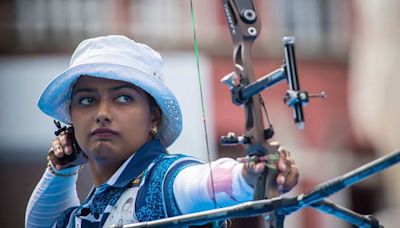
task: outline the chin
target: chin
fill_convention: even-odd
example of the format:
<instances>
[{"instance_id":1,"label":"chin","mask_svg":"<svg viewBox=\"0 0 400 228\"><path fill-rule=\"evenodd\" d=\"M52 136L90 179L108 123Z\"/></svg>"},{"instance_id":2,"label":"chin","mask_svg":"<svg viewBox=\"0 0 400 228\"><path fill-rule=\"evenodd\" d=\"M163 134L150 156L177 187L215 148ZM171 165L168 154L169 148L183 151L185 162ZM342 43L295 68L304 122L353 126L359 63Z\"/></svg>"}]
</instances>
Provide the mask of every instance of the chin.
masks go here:
<instances>
[{"instance_id":1,"label":"chin","mask_svg":"<svg viewBox=\"0 0 400 228\"><path fill-rule=\"evenodd\" d=\"M101 159L109 159L111 158L113 153L116 150L110 142L106 142L100 141L102 142L96 142L95 145L91 146L88 155L96 160Z\"/></svg>"}]
</instances>

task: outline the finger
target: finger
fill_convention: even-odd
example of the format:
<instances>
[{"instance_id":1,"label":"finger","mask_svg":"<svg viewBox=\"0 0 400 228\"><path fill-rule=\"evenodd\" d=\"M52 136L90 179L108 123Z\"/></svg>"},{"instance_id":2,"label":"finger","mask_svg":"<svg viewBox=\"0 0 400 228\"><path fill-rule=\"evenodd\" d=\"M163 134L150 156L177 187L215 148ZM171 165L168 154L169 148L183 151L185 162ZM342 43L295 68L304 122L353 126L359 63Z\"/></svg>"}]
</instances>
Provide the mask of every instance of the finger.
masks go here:
<instances>
[{"instance_id":1,"label":"finger","mask_svg":"<svg viewBox=\"0 0 400 228\"><path fill-rule=\"evenodd\" d=\"M287 173L289 173L293 171L292 168L295 167L295 160L293 158L289 157L287 157L285 162L287 171Z\"/></svg>"},{"instance_id":2,"label":"finger","mask_svg":"<svg viewBox=\"0 0 400 228\"><path fill-rule=\"evenodd\" d=\"M59 140L57 139L59 138L57 138L53 140L52 145L52 149L54 153L55 156L59 158L62 158L64 156L64 152L61 145Z\"/></svg>"},{"instance_id":3,"label":"finger","mask_svg":"<svg viewBox=\"0 0 400 228\"><path fill-rule=\"evenodd\" d=\"M280 185L281 188L284 187L285 181L286 183L286 178L284 174L281 173L277 175L276 182L279 188Z\"/></svg>"},{"instance_id":4,"label":"finger","mask_svg":"<svg viewBox=\"0 0 400 228\"><path fill-rule=\"evenodd\" d=\"M51 147L48 153L47 159L52 165L52 166L58 170L61 169L61 164L60 166L58 158L55 155L52 148Z\"/></svg>"},{"instance_id":5,"label":"finger","mask_svg":"<svg viewBox=\"0 0 400 228\"><path fill-rule=\"evenodd\" d=\"M55 156L53 151L53 147L50 147L49 151L48 152L47 160L54 166L56 159L55 161Z\"/></svg>"},{"instance_id":6,"label":"finger","mask_svg":"<svg viewBox=\"0 0 400 228\"><path fill-rule=\"evenodd\" d=\"M280 147L280 143L276 141L274 141L270 143L271 146L275 146Z\"/></svg>"},{"instance_id":7,"label":"finger","mask_svg":"<svg viewBox=\"0 0 400 228\"><path fill-rule=\"evenodd\" d=\"M265 168L264 162L257 162L259 163L252 161L254 162L250 162L246 163L245 167L247 170L249 172L253 174L259 174L263 172Z\"/></svg>"},{"instance_id":8,"label":"finger","mask_svg":"<svg viewBox=\"0 0 400 228\"><path fill-rule=\"evenodd\" d=\"M258 162L260 163L256 163L253 168L253 173L257 174L261 174L264 170L265 169L265 165L264 162Z\"/></svg>"},{"instance_id":9,"label":"finger","mask_svg":"<svg viewBox=\"0 0 400 228\"><path fill-rule=\"evenodd\" d=\"M278 162L278 169L282 172L288 172L290 167L294 164L295 164L295 161L291 158L290 153L291 152L281 146L278 150L280 154L280 159Z\"/></svg>"},{"instance_id":10,"label":"finger","mask_svg":"<svg viewBox=\"0 0 400 228\"><path fill-rule=\"evenodd\" d=\"M283 184L284 189L290 190L291 189L298 183L299 174L298 169L294 164L292 167L291 165L290 171L286 177L286 179L284 185Z\"/></svg>"},{"instance_id":11,"label":"finger","mask_svg":"<svg viewBox=\"0 0 400 228\"><path fill-rule=\"evenodd\" d=\"M65 154L67 155L71 155L73 152L72 145L71 147L71 142L70 138L68 134L62 134L58 137L59 139L60 144L63 149Z\"/></svg>"},{"instance_id":12,"label":"finger","mask_svg":"<svg viewBox=\"0 0 400 228\"><path fill-rule=\"evenodd\" d=\"M71 166L72 165L76 165L72 162L73 163L66 163L64 164L60 162L60 158L56 157L51 149L49 152L47 159L47 160L51 162L53 168L57 169L55 170L60 170ZM84 164L83 162L82 160L82 164ZM81 163L77 164L78 165Z\"/></svg>"},{"instance_id":13,"label":"finger","mask_svg":"<svg viewBox=\"0 0 400 228\"><path fill-rule=\"evenodd\" d=\"M289 157L286 159L286 163L287 167L291 167L296 165L295 160L293 158Z\"/></svg>"},{"instance_id":14,"label":"finger","mask_svg":"<svg viewBox=\"0 0 400 228\"><path fill-rule=\"evenodd\" d=\"M285 173L283 174L287 173L287 165L285 161L286 160L280 159L278 162L278 169L280 173Z\"/></svg>"},{"instance_id":15,"label":"finger","mask_svg":"<svg viewBox=\"0 0 400 228\"><path fill-rule=\"evenodd\" d=\"M278 161L278 168L280 172L286 173L288 171L287 154L285 150L281 151L279 151L280 155L280 157Z\"/></svg>"},{"instance_id":16,"label":"finger","mask_svg":"<svg viewBox=\"0 0 400 228\"><path fill-rule=\"evenodd\" d=\"M281 146L279 146L278 149L277 149L280 154L285 156L285 158L290 157L290 152L285 148Z\"/></svg>"}]
</instances>

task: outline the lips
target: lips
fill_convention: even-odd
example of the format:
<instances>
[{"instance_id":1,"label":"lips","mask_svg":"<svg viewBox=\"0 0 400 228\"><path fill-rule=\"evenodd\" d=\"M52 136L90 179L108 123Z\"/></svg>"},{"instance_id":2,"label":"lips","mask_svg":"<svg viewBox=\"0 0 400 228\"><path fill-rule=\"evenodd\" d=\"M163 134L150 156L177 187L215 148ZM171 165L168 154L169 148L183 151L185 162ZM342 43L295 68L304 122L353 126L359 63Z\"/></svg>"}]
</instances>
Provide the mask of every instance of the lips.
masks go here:
<instances>
[{"instance_id":1,"label":"lips","mask_svg":"<svg viewBox=\"0 0 400 228\"><path fill-rule=\"evenodd\" d=\"M114 136L118 134L118 133L108 128L98 128L93 131L92 130L92 135L93 135L100 138L109 138Z\"/></svg>"}]
</instances>

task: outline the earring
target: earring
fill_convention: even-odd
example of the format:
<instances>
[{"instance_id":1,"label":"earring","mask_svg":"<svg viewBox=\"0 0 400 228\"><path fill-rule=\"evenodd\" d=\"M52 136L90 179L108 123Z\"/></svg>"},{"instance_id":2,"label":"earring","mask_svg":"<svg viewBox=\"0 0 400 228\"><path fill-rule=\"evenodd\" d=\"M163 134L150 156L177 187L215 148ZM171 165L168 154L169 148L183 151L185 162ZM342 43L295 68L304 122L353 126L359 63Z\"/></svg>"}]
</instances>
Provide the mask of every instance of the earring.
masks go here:
<instances>
[{"instance_id":1,"label":"earring","mask_svg":"<svg viewBox=\"0 0 400 228\"><path fill-rule=\"evenodd\" d=\"M150 132L154 137L158 132L158 130L157 125L153 125L155 126L151 127Z\"/></svg>"}]
</instances>

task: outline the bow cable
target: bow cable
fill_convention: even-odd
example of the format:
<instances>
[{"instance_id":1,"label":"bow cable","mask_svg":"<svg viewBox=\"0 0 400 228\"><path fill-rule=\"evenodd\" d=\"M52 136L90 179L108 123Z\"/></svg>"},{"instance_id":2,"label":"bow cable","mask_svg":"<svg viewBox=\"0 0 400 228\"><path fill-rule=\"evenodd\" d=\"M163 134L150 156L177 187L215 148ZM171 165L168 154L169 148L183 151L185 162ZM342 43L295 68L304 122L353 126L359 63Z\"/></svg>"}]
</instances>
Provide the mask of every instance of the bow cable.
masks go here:
<instances>
[{"instance_id":1,"label":"bow cable","mask_svg":"<svg viewBox=\"0 0 400 228\"><path fill-rule=\"evenodd\" d=\"M270 118L268 113L266 103L265 105L264 99L261 93L259 94L259 98L262 109L264 112L266 119L267 122L270 129L273 129L272 122L271 124Z\"/></svg>"}]
</instances>

